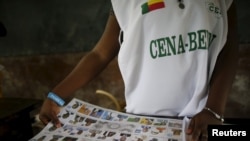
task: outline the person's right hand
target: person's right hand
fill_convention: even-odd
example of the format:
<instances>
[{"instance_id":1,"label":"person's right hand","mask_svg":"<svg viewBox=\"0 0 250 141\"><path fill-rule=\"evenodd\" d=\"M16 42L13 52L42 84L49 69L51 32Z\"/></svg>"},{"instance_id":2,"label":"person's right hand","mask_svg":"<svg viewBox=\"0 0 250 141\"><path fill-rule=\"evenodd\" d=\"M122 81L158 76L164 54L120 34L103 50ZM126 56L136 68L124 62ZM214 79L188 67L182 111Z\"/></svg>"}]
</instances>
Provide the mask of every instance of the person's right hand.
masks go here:
<instances>
[{"instance_id":1,"label":"person's right hand","mask_svg":"<svg viewBox=\"0 0 250 141\"><path fill-rule=\"evenodd\" d=\"M49 99L47 99L44 101L39 114L39 118L43 124L47 125L50 121L58 128L59 127L61 127L61 124L57 116L60 111L60 108L56 103Z\"/></svg>"}]
</instances>

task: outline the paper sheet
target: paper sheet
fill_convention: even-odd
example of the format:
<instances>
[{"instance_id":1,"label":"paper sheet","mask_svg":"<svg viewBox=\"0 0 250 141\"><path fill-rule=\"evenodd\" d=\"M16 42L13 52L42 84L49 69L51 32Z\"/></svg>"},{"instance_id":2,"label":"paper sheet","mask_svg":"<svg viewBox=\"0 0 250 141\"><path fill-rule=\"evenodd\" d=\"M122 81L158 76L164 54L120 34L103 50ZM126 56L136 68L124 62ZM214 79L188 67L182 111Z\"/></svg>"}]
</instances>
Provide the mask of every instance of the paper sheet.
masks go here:
<instances>
[{"instance_id":1,"label":"paper sheet","mask_svg":"<svg viewBox=\"0 0 250 141\"><path fill-rule=\"evenodd\" d=\"M63 127L57 128L51 123L45 126L43 130L33 137L30 141L181 141L185 140L185 133L184 131L186 127L182 124L188 123L188 119L184 118L184 120L179 119L163 118L140 116L119 112L109 109L97 106L75 98L64 107L62 109L58 116L62 124Z\"/></svg>"}]
</instances>

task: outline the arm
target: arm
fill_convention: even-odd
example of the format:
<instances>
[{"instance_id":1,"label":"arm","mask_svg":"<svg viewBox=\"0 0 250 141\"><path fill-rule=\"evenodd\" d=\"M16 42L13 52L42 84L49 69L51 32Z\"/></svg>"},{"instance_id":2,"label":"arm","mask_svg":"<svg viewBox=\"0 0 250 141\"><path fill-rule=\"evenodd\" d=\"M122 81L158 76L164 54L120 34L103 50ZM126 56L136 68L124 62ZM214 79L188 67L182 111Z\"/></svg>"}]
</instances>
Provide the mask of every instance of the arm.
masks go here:
<instances>
[{"instance_id":1,"label":"arm","mask_svg":"<svg viewBox=\"0 0 250 141\"><path fill-rule=\"evenodd\" d=\"M52 91L56 93L61 97L65 99L69 97L74 91L84 86L100 73L110 62L113 58L115 58L118 53L119 49L119 45L118 38L120 30L119 26L116 20L115 16L110 14L105 30L101 38L96 45L93 50L83 57L77 65L69 75L60 83L55 87Z\"/></svg>"},{"instance_id":2,"label":"arm","mask_svg":"<svg viewBox=\"0 0 250 141\"><path fill-rule=\"evenodd\" d=\"M228 30L227 41L224 47L218 57L217 60L212 77L210 81L209 88L209 93L207 101L206 106L218 114L223 116L225 109L225 107L228 95L230 92L235 75L238 61L238 45L236 25L236 12L235 5L234 2L228 11ZM206 110L202 110L201 112L196 115L192 118L189 126L187 132L188 135L191 135L191 140L196 141L200 139L205 141L207 138L207 125L212 124L221 124L221 121L215 118L215 116L210 112Z\"/></svg>"},{"instance_id":3,"label":"arm","mask_svg":"<svg viewBox=\"0 0 250 141\"><path fill-rule=\"evenodd\" d=\"M235 5L233 4L229 10L228 13L228 32L227 41L223 49L218 57L212 77L210 83L209 94L207 102L206 107L208 107L220 115L224 115L225 108L227 97L230 92L234 78L235 77L238 60L238 44L237 35L236 14Z\"/></svg>"},{"instance_id":4,"label":"arm","mask_svg":"<svg viewBox=\"0 0 250 141\"><path fill-rule=\"evenodd\" d=\"M115 16L111 13L108 19L104 32L102 36L94 48L87 55L83 57L80 61L68 76L57 85L52 91L56 94L63 99L70 98L74 91L84 86L100 73L110 62L114 58L115 58L118 53L120 44L119 46L118 37L120 32L120 28L116 20ZM59 107L56 103L51 100L47 98L44 102L41 109L39 117L42 122L46 125L51 120L58 128L60 125L57 115L59 112Z\"/></svg>"}]
</instances>

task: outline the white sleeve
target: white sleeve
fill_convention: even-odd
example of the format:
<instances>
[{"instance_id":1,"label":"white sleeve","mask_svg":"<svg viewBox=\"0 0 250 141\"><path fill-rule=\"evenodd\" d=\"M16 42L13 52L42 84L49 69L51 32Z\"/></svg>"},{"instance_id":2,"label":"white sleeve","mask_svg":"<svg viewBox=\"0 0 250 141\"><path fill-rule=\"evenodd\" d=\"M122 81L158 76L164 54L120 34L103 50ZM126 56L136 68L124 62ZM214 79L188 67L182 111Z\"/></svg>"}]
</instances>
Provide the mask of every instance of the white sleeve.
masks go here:
<instances>
[{"instance_id":1,"label":"white sleeve","mask_svg":"<svg viewBox=\"0 0 250 141\"><path fill-rule=\"evenodd\" d=\"M227 11L229 9L233 2L233 0L225 0L225 5L226 3Z\"/></svg>"}]
</instances>

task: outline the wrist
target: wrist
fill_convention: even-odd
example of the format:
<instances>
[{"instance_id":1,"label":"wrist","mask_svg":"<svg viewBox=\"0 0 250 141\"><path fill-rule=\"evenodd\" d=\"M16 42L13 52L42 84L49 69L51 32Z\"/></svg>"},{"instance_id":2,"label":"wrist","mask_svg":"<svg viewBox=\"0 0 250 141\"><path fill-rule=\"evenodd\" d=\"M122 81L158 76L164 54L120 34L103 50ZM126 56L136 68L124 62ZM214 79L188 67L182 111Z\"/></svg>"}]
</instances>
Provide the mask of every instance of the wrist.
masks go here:
<instances>
[{"instance_id":1,"label":"wrist","mask_svg":"<svg viewBox=\"0 0 250 141\"><path fill-rule=\"evenodd\" d=\"M215 118L219 120L223 123L224 122L224 118L223 115L221 115L217 113L211 109L207 107L204 107L203 111L204 110L205 110L212 114Z\"/></svg>"},{"instance_id":2,"label":"wrist","mask_svg":"<svg viewBox=\"0 0 250 141\"><path fill-rule=\"evenodd\" d=\"M55 93L53 92L49 92L47 96L47 98L51 100L59 106L64 106L65 102L64 100Z\"/></svg>"}]
</instances>

